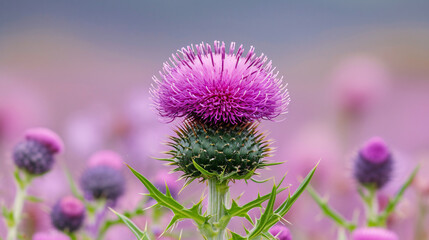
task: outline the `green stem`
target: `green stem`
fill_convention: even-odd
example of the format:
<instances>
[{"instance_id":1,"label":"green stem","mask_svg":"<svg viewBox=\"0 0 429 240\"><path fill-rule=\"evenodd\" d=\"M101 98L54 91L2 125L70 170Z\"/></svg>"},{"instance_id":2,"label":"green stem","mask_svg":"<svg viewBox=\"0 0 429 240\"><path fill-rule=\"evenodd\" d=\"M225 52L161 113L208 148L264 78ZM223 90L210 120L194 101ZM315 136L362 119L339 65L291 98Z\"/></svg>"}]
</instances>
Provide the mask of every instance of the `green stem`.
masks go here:
<instances>
[{"instance_id":1,"label":"green stem","mask_svg":"<svg viewBox=\"0 0 429 240\"><path fill-rule=\"evenodd\" d=\"M210 221L214 227L216 235L210 236L209 240L221 240L225 238L225 227L219 222L225 214L226 196L229 190L228 184L226 181L220 182L215 178L208 178L209 194L209 199L208 214L211 216Z\"/></svg>"},{"instance_id":2,"label":"green stem","mask_svg":"<svg viewBox=\"0 0 429 240\"><path fill-rule=\"evenodd\" d=\"M307 190L313 199L318 205L324 214L330 218L338 225L346 229L351 232L352 231L356 228L356 224L353 223L348 221L342 216L328 205L326 201L327 200L322 199L316 191L310 186L309 187L308 185Z\"/></svg>"},{"instance_id":3,"label":"green stem","mask_svg":"<svg viewBox=\"0 0 429 240\"><path fill-rule=\"evenodd\" d=\"M22 214L23 209L25 200L27 196L27 190L29 185L30 185L32 178L28 174L24 173L24 179L21 179L20 172L18 171L16 172L15 173L15 180L17 188L15 197L13 205L13 218L8 227L9 228L7 236L7 240L16 240L18 236L18 230L20 222L21 222Z\"/></svg>"},{"instance_id":4,"label":"green stem","mask_svg":"<svg viewBox=\"0 0 429 240\"><path fill-rule=\"evenodd\" d=\"M77 234L71 233L66 234L69 236L70 240L77 240L78 239L76 235Z\"/></svg>"},{"instance_id":5,"label":"green stem","mask_svg":"<svg viewBox=\"0 0 429 240\"><path fill-rule=\"evenodd\" d=\"M361 195L365 204L365 207L367 224L369 227L373 227L383 225L379 220L379 209L377 197L377 191L376 187L372 186L367 186L366 188L368 193L366 194L368 195Z\"/></svg>"}]
</instances>

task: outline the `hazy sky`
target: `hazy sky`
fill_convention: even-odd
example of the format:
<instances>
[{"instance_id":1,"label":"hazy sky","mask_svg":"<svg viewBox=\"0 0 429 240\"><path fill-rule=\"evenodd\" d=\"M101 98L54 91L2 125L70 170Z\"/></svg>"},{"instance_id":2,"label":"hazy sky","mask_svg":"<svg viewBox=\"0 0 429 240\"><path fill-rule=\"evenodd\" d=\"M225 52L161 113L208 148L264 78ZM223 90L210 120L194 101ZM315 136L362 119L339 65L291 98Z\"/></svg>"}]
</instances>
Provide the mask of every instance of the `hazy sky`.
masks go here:
<instances>
[{"instance_id":1,"label":"hazy sky","mask_svg":"<svg viewBox=\"0 0 429 240\"><path fill-rule=\"evenodd\" d=\"M167 53L181 45L203 41L221 40L242 42L247 45L256 43L265 49L278 44L291 48L301 44L311 44L315 39L334 39L338 36L373 29L399 27L429 27L429 1L422 0L402 1L385 0L375 1L307 1L303 2L279 1L137 1L43 1L9 1L1 0L0 5L0 41L2 34L18 32L22 30L48 28L79 34L95 41L102 39L107 42L122 45L139 45L150 50L156 45L162 45Z\"/></svg>"}]
</instances>

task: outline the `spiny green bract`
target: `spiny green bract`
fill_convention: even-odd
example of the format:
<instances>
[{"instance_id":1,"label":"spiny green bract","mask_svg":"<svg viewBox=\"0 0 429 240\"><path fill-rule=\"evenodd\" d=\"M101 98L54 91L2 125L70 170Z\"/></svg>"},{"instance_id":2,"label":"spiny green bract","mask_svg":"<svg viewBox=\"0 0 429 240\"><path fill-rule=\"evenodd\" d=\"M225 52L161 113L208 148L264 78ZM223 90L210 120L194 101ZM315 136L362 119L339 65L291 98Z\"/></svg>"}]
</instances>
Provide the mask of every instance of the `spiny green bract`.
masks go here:
<instances>
[{"instance_id":1,"label":"spiny green bract","mask_svg":"<svg viewBox=\"0 0 429 240\"><path fill-rule=\"evenodd\" d=\"M171 142L168 144L175 149L168 152L174 161L172 164L178 166L175 170L184 172L184 177L189 178L201 178L205 179L209 177L195 167L194 162L200 166L212 176L226 176L227 179L235 179L250 178L256 169L262 168L264 164L263 158L268 156L271 150L269 147L269 141L264 140L265 135L257 132L255 124L248 124L228 126L208 126L197 123L193 123L185 122L182 126L178 128L177 137L171 137Z\"/></svg>"}]
</instances>

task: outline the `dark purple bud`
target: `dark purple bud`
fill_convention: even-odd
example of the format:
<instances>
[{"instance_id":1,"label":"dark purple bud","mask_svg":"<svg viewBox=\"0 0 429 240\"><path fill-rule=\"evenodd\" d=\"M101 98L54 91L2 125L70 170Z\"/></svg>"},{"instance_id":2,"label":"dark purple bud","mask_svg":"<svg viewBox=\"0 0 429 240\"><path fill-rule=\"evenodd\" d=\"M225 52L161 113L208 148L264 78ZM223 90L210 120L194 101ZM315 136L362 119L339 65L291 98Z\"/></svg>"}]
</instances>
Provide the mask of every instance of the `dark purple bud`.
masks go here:
<instances>
[{"instance_id":1,"label":"dark purple bud","mask_svg":"<svg viewBox=\"0 0 429 240\"><path fill-rule=\"evenodd\" d=\"M13 152L13 157L15 164L18 168L22 169L31 174L37 175L46 173L51 169L54 162L54 158L52 153L46 146L39 142L34 140L26 140L16 145Z\"/></svg>"},{"instance_id":2,"label":"dark purple bud","mask_svg":"<svg viewBox=\"0 0 429 240\"><path fill-rule=\"evenodd\" d=\"M276 239L283 240L292 240L292 238L291 234L289 230L286 226L282 225L274 225L274 226L270 228L269 233L273 235Z\"/></svg>"},{"instance_id":3,"label":"dark purple bud","mask_svg":"<svg viewBox=\"0 0 429 240\"><path fill-rule=\"evenodd\" d=\"M119 197L124 193L125 187L125 180L123 174L118 170L108 166L98 166L89 168L85 171L81 177L80 182L81 187L88 198L93 199L103 199L115 201Z\"/></svg>"},{"instance_id":4,"label":"dark purple bud","mask_svg":"<svg viewBox=\"0 0 429 240\"><path fill-rule=\"evenodd\" d=\"M375 137L371 139L361 148L355 161L354 170L354 175L360 184L367 186L374 186L377 188L381 188L390 180L393 169L393 161L389 150L387 146L383 140L379 137Z\"/></svg>"},{"instance_id":5,"label":"dark purple bud","mask_svg":"<svg viewBox=\"0 0 429 240\"><path fill-rule=\"evenodd\" d=\"M63 149L63 145L61 139L53 132L47 129L39 128L30 129L26 132L25 136L25 140L21 142L16 145L13 151L13 159L15 164L18 168L22 169L31 174L38 175L43 174L47 172L51 169L54 162L54 155L59 152Z\"/></svg>"},{"instance_id":6,"label":"dark purple bud","mask_svg":"<svg viewBox=\"0 0 429 240\"><path fill-rule=\"evenodd\" d=\"M63 198L59 200L52 210L51 215L51 221L55 228L61 231L66 232L74 232L78 230L82 226L85 216L85 208L83 204L80 200L70 196Z\"/></svg>"},{"instance_id":7,"label":"dark purple bud","mask_svg":"<svg viewBox=\"0 0 429 240\"><path fill-rule=\"evenodd\" d=\"M390 231L386 229L380 228L372 227L370 228L360 228L355 230L352 234L352 240L399 240L398 236L393 232Z\"/></svg>"}]
</instances>

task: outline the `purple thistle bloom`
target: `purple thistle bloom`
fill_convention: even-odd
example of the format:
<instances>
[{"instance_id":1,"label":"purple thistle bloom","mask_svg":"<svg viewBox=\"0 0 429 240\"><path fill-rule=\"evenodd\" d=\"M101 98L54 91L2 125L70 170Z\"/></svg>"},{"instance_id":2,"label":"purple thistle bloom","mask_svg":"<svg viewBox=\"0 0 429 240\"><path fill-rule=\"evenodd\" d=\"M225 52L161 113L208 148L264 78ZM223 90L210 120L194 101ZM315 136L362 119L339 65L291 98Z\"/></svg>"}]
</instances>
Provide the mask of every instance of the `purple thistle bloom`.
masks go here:
<instances>
[{"instance_id":1,"label":"purple thistle bloom","mask_svg":"<svg viewBox=\"0 0 429 240\"><path fill-rule=\"evenodd\" d=\"M71 196L61 198L53 208L51 214L51 219L52 223L56 229L65 232L75 232L81 227L85 217L85 208L83 204L80 200L75 198Z\"/></svg>"},{"instance_id":2,"label":"purple thistle bloom","mask_svg":"<svg viewBox=\"0 0 429 240\"><path fill-rule=\"evenodd\" d=\"M390 180L393 167L393 161L389 150L387 146L383 140L378 137L374 137L367 142L361 149L358 154L356 161L355 159L354 174L355 178L363 185L372 185L378 188L382 187Z\"/></svg>"},{"instance_id":3,"label":"purple thistle bloom","mask_svg":"<svg viewBox=\"0 0 429 240\"><path fill-rule=\"evenodd\" d=\"M47 172L51 169L54 162L54 155L59 152L63 149L63 144L59 136L50 130L42 128L36 128L30 129L25 133L25 140L21 142L16 145L13 151L13 159L15 164L18 168L22 169L31 174L38 175L43 174Z\"/></svg>"},{"instance_id":4,"label":"purple thistle bloom","mask_svg":"<svg viewBox=\"0 0 429 240\"><path fill-rule=\"evenodd\" d=\"M257 57L252 46L247 54L243 56L244 50L242 44L235 53L235 42L231 43L229 50L226 50L224 42L214 41L214 49L208 44L203 43L182 48L177 54L173 54L170 62L165 62L163 69L160 73L162 80L153 77L157 86L152 87L151 92L155 106L161 116L172 120L177 117L185 117L211 124L225 123L230 124L236 124L263 119L272 119L287 111L287 106L290 100L288 92L271 63L263 54Z\"/></svg>"},{"instance_id":5,"label":"purple thistle bloom","mask_svg":"<svg viewBox=\"0 0 429 240\"><path fill-rule=\"evenodd\" d=\"M82 175L80 180L80 184L86 197L93 199L105 199L109 200L114 201L124 193L125 187L125 179L122 173L116 169L108 166L95 166L87 169Z\"/></svg>"},{"instance_id":6,"label":"purple thistle bloom","mask_svg":"<svg viewBox=\"0 0 429 240\"><path fill-rule=\"evenodd\" d=\"M269 233L273 235L276 239L283 240L292 240L292 238L291 234L289 230L286 226L282 225L276 225L272 227L271 227L269 231Z\"/></svg>"},{"instance_id":7,"label":"purple thistle bloom","mask_svg":"<svg viewBox=\"0 0 429 240\"><path fill-rule=\"evenodd\" d=\"M369 228L360 228L355 230L352 234L352 240L399 240L398 236L393 232L386 229L380 228L373 227Z\"/></svg>"}]
</instances>

